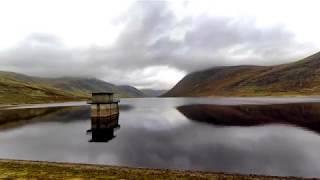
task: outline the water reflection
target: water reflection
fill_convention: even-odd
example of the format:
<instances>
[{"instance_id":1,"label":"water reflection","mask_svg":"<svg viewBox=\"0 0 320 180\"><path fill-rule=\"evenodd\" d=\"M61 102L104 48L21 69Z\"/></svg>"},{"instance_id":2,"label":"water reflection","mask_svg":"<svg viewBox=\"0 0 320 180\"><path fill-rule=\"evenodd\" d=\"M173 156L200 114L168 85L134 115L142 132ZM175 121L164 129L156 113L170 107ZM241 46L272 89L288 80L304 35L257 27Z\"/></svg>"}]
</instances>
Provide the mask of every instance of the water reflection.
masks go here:
<instances>
[{"instance_id":1,"label":"water reflection","mask_svg":"<svg viewBox=\"0 0 320 180\"><path fill-rule=\"evenodd\" d=\"M66 107L62 106L60 107L44 107L30 108L20 109L22 108L14 109L8 109L0 110L0 130L8 130L31 124L47 122L55 122L68 123L78 121L86 121L90 119L90 106L72 106ZM133 110L134 108L133 106L126 104L119 106L120 111L124 112Z\"/></svg>"},{"instance_id":2,"label":"water reflection","mask_svg":"<svg viewBox=\"0 0 320 180\"><path fill-rule=\"evenodd\" d=\"M16 109L0 110L0 129L2 130L16 128L29 124L44 122L59 122L66 123L71 122L88 119L89 117L89 108L84 106L80 106L78 107L56 107L44 108Z\"/></svg>"},{"instance_id":3,"label":"water reflection","mask_svg":"<svg viewBox=\"0 0 320 180\"><path fill-rule=\"evenodd\" d=\"M111 140L116 137L114 134L115 130L120 129L119 120L119 114L113 116L111 116L106 119L101 118L91 117L91 129L87 130L87 134L91 134L92 135L92 139L88 142L107 142Z\"/></svg>"},{"instance_id":4,"label":"water reflection","mask_svg":"<svg viewBox=\"0 0 320 180\"><path fill-rule=\"evenodd\" d=\"M202 104L186 105L177 107L178 111L179 111L189 119L216 125L227 126L254 126L268 124L286 124L298 126L310 130L320 133L320 103L294 103L292 104L285 104L263 105L218 105Z\"/></svg>"},{"instance_id":5,"label":"water reflection","mask_svg":"<svg viewBox=\"0 0 320 180\"><path fill-rule=\"evenodd\" d=\"M120 125L116 126L118 127L111 128L107 128L103 129L104 128L96 129L91 129L87 131L88 135L90 132L92 136L92 139L88 141L91 142L107 142L111 140L116 137L114 134L115 130L120 129Z\"/></svg>"},{"instance_id":6,"label":"water reflection","mask_svg":"<svg viewBox=\"0 0 320 180\"><path fill-rule=\"evenodd\" d=\"M0 130L0 158L37 160L65 162L92 163L140 167L217 171L239 173L315 177L320 177L320 137L316 130L317 125L316 121L319 112L317 104L305 105L293 104L274 106L230 106L226 104L235 104L233 99L226 99L212 100L213 104L218 102L224 106L213 105L212 111L206 110L202 106L196 110L194 106L184 112L177 110L176 106L188 106L192 104L210 104L210 99L187 99L181 98L173 99L133 99L123 100L120 107L120 119L121 129L112 133L117 136L107 143L88 143L90 137L84 132L91 127L90 114L90 107L86 106L68 109L48 110L53 112L46 115L40 115L34 117L21 126L6 131ZM309 121L310 125L301 125L299 119ZM202 116L194 115L194 111L199 111ZM243 100L237 100L238 105ZM286 123L290 121L299 123ZM35 109L39 112L44 110Z\"/></svg>"}]
</instances>

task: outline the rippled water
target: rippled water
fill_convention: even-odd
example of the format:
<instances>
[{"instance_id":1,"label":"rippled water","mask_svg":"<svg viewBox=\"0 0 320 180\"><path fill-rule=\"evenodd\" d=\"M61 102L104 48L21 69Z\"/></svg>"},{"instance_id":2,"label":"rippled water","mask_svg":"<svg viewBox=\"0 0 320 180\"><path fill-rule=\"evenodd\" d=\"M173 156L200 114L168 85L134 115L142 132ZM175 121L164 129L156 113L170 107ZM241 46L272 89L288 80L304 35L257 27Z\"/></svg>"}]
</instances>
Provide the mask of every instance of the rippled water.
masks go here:
<instances>
[{"instance_id":1,"label":"rippled water","mask_svg":"<svg viewBox=\"0 0 320 180\"><path fill-rule=\"evenodd\" d=\"M93 163L142 167L207 170L228 172L315 177L320 177L320 127L320 103L320 98L216 98L212 99L196 98L149 98L145 99L126 99L121 101L120 122L120 128L114 132L116 137L106 143L90 143L91 136L85 133L90 127L89 107L82 103L57 104L52 107L35 106L25 109L25 108L0 111L0 158L70 162Z\"/></svg>"}]
</instances>

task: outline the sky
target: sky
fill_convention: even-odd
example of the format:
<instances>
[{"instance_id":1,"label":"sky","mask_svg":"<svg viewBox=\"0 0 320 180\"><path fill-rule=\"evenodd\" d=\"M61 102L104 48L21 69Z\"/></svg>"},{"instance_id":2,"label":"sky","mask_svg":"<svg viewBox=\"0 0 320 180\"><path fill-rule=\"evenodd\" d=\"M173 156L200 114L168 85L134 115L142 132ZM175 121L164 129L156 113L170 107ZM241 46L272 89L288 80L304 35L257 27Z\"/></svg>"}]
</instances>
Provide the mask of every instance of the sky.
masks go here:
<instances>
[{"instance_id":1,"label":"sky","mask_svg":"<svg viewBox=\"0 0 320 180\"><path fill-rule=\"evenodd\" d=\"M312 54L320 51L320 23L316 23L320 16L320 0L167 0L30 0L26 1L18 0L0 0L0 70L16 72L34 76L49 77L95 77L118 85L127 84L139 88L168 89L172 87L188 73L217 66L242 65L272 65L296 61Z\"/></svg>"}]
</instances>

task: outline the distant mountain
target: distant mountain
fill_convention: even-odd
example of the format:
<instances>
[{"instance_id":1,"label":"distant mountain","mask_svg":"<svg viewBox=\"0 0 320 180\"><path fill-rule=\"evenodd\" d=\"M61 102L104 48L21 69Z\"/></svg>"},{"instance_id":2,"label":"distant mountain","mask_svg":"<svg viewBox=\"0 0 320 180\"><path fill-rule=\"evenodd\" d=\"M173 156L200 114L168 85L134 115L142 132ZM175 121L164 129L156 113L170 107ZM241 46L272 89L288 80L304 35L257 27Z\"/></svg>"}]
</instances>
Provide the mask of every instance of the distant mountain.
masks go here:
<instances>
[{"instance_id":1,"label":"distant mountain","mask_svg":"<svg viewBox=\"0 0 320 180\"><path fill-rule=\"evenodd\" d=\"M126 91L128 93L132 96L137 97L144 97L146 96L143 92L132 86L124 85L120 86L117 87L121 88L121 90Z\"/></svg>"},{"instance_id":2,"label":"distant mountain","mask_svg":"<svg viewBox=\"0 0 320 180\"><path fill-rule=\"evenodd\" d=\"M181 96L261 96L296 95L320 95L320 53L318 53L294 63L272 66L239 66L217 67L202 71L192 73L183 78L178 84L164 95L168 97Z\"/></svg>"},{"instance_id":3,"label":"distant mountain","mask_svg":"<svg viewBox=\"0 0 320 180\"><path fill-rule=\"evenodd\" d=\"M158 97L166 93L168 91L166 90L161 90L147 89L141 89L139 90L145 94L145 96L150 97Z\"/></svg>"},{"instance_id":4,"label":"distant mountain","mask_svg":"<svg viewBox=\"0 0 320 180\"><path fill-rule=\"evenodd\" d=\"M115 92L118 96L122 97L142 97L143 93L142 92L138 95L138 90L133 87L129 86L119 86L96 79L92 78L74 78L70 77L58 78L44 78L28 76L21 74L9 72L0 71L0 104L17 103L38 103L47 102L68 101L72 101L84 99L87 99L92 91L110 91ZM130 87L135 90L134 92L130 90L129 91Z\"/></svg>"},{"instance_id":5,"label":"distant mountain","mask_svg":"<svg viewBox=\"0 0 320 180\"><path fill-rule=\"evenodd\" d=\"M143 93L134 87L126 85L124 86L118 86L98 79L92 78L82 78L66 77L62 77L64 78L44 79L45 82L50 82L50 85L66 91L73 92L79 94L88 95L88 93L95 92L107 91L114 92L119 96L122 97L144 97Z\"/></svg>"}]
</instances>

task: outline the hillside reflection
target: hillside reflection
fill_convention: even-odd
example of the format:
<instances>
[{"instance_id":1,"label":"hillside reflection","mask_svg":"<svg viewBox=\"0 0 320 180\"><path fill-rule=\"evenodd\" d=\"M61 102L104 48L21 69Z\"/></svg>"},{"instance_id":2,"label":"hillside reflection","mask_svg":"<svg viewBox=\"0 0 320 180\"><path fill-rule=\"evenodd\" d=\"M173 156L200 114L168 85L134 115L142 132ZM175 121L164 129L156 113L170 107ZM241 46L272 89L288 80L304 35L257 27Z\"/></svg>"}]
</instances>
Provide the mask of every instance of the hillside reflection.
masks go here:
<instances>
[{"instance_id":1,"label":"hillside reflection","mask_svg":"<svg viewBox=\"0 0 320 180\"><path fill-rule=\"evenodd\" d=\"M30 123L49 122L54 122L69 123L69 122L85 120L89 118L89 107L80 106L78 107L61 107L39 108L16 109L4 110L0 110L0 129L10 129L20 127Z\"/></svg>"},{"instance_id":2,"label":"hillside reflection","mask_svg":"<svg viewBox=\"0 0 320 180\"><path fill-rule=\"evenodd\" d=\"M254 126L268 124L287 124L297 126L311 130L320 133L320 103L297 103L295 104L285 104L263 105L214 105L198 104L182 106L177 107L177 110L189 119L197 121L216 125L225 126Z\"/></svg>"},{"instance_id":3,"label":"hillside reflection","mask_svg":"<svg viewBox=\"0 0 320 180\"><path fill-rule=\"evenodd\" d=\"M89 106L73 106L69 107L44 107L34 108L16 109L0 110L0 130L7 130L20 127L25 125L30 124L45 122L53 122L68 123L78 121L86 121L90 119L90 110ZM129 111L133 109L133 107L128 105L120 105L120 111Z\"/></svg>"}]
</instances>

